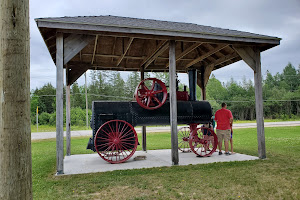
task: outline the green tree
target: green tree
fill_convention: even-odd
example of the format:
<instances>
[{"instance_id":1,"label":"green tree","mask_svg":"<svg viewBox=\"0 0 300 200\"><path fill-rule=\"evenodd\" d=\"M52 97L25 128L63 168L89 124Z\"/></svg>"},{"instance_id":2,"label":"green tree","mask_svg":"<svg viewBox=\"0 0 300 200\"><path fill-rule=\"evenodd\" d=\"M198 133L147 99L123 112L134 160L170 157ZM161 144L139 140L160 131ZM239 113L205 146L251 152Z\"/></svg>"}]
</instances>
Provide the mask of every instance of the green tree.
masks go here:
<instances>
[{"instance_id":1,"label":"green tree","mask_svg":"<svg viewBox=\"0 0 300 200\"><path fill-rule=\"evenodd\" d=\"M53 87L51 83L47 83L39 89L36 89L33 93L33 95L38 97L38 103L39 109L41 113L44 112L50 113L54 112L56 103L55 104L55 99L56 89Z\"/></svg>"}]
</instances>

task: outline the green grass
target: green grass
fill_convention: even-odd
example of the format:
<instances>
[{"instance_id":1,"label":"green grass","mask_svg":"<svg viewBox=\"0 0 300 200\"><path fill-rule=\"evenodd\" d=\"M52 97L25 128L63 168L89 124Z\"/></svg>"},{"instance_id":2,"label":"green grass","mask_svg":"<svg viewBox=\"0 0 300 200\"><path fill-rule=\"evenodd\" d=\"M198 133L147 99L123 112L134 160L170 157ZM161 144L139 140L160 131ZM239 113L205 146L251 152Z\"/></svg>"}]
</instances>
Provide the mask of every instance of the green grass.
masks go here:
<instances>
[{"instance_id":1,"label":"green grass","mask_svg":"<svg viewBox=\"0 0 300 200\"><path fill-rule=\"evenodd\" d=\"M55 149L55 140L32 141L33 177L33 183L34 199L137 199L249 199L300 199L300 127L283 127L281 128L265 128L267 157L265 160L204 164L200 165L179 166L117 171L82 175L62 176L54 177L55 169L56 156ZM257 154L257 144L256 129L238 129L234 131L234 151L256 156ZM147 135L147 143L148 149L159 149L170 148L170 133L151 133ZM80 154L93 153L85 148L89 137L72 138L72 154Z\"/></svg>"},{"instance_id":2,"label":"green grass","mask_svg":"<svg viewBox=\"0 0 300 200\"><path fill-rule=\"evenodd\" d=\"M31 132L55 132L56 131L56 127L55 126L45 125L39 125L38 127L38 131L37 130L37 126L35 125L31 125ZM82 126L71 126L71 128L73 131L82 130L91 130L91 128L90 127ZM66 129L64 126L64 130Z\"/></svg>"},{"instance_id":3,"label":"green grass","mask_svg":"<svg viewBox=\"0 0 300 200\"><path fill-rule=\"evenodd\" d=\"M37 126L35 125L31 125L31 132L53 132L57 131L55 126L45 125L39 125L38 130L38 131L37 130ZM300 117L299 119L291 119L287 120L275 119L264 119L265 122L273 122L290 121L300 121ZM91 128L90 127L82 126L71 126L72 130L76 131L79 130L91 130ZM234 123L256 123L256 120L235 120ZM147 126L150 127L158 127L153 125L154 126ZM64 129L65 131L65 126ZM138 127L140 127L139 125Z\"/></svg>"}]
</instances>

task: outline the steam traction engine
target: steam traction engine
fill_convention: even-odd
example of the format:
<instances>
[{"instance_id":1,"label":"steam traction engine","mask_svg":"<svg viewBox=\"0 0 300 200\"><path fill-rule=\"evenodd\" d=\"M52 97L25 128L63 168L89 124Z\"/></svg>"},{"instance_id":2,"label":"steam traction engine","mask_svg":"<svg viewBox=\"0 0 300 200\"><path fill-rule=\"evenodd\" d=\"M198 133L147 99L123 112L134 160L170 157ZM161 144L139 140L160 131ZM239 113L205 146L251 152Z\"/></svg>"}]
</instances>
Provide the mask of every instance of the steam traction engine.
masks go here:
<instances>
[{"instance_id":1,"label":"steam traction engine","mask_svg":"<svg viewBox=\"0 0 300 200\"><path fill-rule=\"evenodd\" d=\"M168 100L167 88L163 82L155 78L149 78L142 81L137 87L135 93L136 101L126 102L102 101L94 101L92 105L92 112L91 127L93 131L93 136L89 140L87 148L98 152L101 158L111 163L122 163L129 159L135 152L138 144L138 138L134 126L159 125L170 125L170 104ZM178 130L178 142L179 150L183 152L193 151L197 155L201 157L209 156L216 151L218 140L213 130L203 127L197 129L197 124L205 124L211 122L212 112L210 104L205 101L200 101L190 100L187 91L178 91L178 83L177 86L177 120L178 124L188 124L190 127L183 127Z\"/></svg>"}]
</instances>

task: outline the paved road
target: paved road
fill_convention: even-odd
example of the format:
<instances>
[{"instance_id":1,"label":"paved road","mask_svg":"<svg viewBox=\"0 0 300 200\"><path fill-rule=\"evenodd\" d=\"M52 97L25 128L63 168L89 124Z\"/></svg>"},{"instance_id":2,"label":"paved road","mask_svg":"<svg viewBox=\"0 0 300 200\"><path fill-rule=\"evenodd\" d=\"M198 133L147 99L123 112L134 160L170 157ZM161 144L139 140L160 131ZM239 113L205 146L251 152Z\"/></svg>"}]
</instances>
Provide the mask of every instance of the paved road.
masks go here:
<instances>
[{"instance_id":1,"label":"paved road","mask_svg":"<svg viewBox=\"0 0 300 200\"><path fill-rule=\"evenodd\" d=\"M285 122L265 122L265 127L274 127L293 126L300 126L300 121L287 121ZM46 139L55 138L56 136L56 132L34 132L36 133L32 133L32 140ZM147 127L147 131L148 133L161 132L166 132L170 131L170 126L164 126L160 127ZM82 131L72 131L71 134L72 137L89 136L93 135L91 130L84 130ZM233 129L246 128L256 128L256 123L242 123L238 124L233 124ZM134 129L136 129L137 133L141 133L141 129L142 128L138 127ZM65 136L65 131L64 134Z\"/></svg>"}]
</instances>

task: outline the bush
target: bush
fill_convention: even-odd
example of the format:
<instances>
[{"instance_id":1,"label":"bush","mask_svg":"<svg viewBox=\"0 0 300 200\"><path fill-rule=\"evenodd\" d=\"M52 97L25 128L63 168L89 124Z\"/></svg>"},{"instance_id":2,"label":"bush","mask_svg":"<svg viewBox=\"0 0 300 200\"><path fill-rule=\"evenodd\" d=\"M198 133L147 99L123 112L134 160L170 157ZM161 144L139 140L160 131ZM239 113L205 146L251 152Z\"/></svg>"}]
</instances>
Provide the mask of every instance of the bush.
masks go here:
<instances>
[{"instance_id":1,"label":"bush","mask_svg":"<svg viewBox=\"0 0 300 200\"><path fill-rule=\"evenodd\" d=\"M51 114L44 112L40 114L38 119L39 125L48 125L50 121L51 115Z\"/></svg>"}]
</instances>

